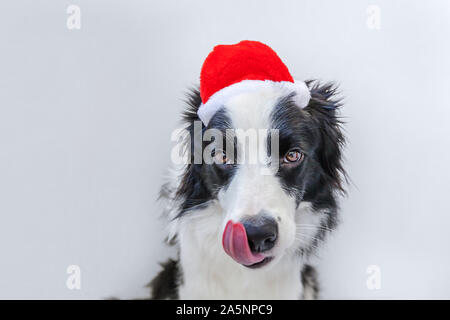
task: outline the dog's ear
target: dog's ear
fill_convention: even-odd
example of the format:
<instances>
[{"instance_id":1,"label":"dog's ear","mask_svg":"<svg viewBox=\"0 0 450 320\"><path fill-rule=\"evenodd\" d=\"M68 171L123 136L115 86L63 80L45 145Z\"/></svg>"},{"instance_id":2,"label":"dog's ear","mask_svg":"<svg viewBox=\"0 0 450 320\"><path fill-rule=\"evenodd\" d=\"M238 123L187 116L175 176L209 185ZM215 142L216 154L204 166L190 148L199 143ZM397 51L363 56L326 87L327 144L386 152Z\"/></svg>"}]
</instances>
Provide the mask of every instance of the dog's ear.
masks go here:
<instances>
[{"instance_id":1,"label":"dog's ear","mask_svg":"<svg viewBox=\"0 0 450 320\"><path fill-rule=\"evenodd\" d=\"M311 93L311 98L309 104L304 110L310 114L313 121L313 125L320 137L320 144L317 149L317 158L323 170L325 179L336 189L344 193L343 180L347 181L347 176L342 164L343 152L343 148L345 144L345 137L342 131L342 122L338 115L339 108L342 106L341 99L337 97L337 86L331 83L324 84L314 81L308 81L307 84Z\"/></svg>"}]
</instances>

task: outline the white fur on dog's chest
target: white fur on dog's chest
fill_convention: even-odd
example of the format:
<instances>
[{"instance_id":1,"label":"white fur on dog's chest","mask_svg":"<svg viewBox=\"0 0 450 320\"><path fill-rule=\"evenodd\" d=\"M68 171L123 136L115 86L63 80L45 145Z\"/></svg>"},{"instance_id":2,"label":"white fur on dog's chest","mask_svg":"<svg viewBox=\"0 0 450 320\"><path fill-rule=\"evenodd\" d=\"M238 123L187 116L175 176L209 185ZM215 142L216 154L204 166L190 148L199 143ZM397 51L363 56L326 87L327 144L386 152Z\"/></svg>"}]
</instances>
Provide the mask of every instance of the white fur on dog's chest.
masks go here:
<instances>
[{"instance_id":1,"label":"white fur on dog's chest","mask_svg":"<svg viewBox=\"0 0 450 320\"><path fill-rule=\"evenodd\" d=\"M237 263L225 253L221 245L220 217L207 209L202 212L193 212L186 223L182 223L179 234L181 272L182 282L179 288L179 299L300 299L302 295L301 270L302 265L299 257L286 256L274 265L260 269L249 269ZM196 220L194 224L192 220Z\"/></svg>"},{"instance_id":2,"label":"white fur on dog's chest","mask_svg":"<svg viewBox=\"0 0 450 320\"><path fill-rule=\"evenodd\" d=\"M197 266L197 268L193 265L187 267L183 263L184 279L184 284L179 287L179 295L180 299L235 299L239 300L246 299L300 299L302 295L302 286L300 278L300 269L298 265L292 265L291 269L287 264L280 268L281 263L275 267L264 271L246 269L235 262L230 262L236 265L232 267L227 263L204 266ZM207 264L209 260L204 260L203 263Z\"/></svg>"}]
</instances>

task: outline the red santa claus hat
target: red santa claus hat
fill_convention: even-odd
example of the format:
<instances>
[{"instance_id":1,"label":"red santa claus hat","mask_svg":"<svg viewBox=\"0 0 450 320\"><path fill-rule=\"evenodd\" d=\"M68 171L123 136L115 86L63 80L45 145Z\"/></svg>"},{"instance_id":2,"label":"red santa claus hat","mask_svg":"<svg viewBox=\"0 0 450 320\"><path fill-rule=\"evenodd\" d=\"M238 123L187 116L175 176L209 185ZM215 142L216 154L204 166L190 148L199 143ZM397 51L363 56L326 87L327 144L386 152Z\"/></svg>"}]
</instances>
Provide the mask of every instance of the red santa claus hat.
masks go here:
<instances>
[{"instance_id":1,"label":"red santa claus hat","mask_svg":"<svg viewBox=\"0 0 450 320\"><path fill-rule=\"evenodd\" d=\"M304 81L294 81L288 69L278 56L275 51L268 46L258 41L250 41L246 40L232 45L221 45L215 46L213 50L206 59L202 67L200 78L200 92L202 103L198 111L198 116L206 126L215 113L232 97L244 93L250 92L269 87L295 92L294 101L300 108L304 108L309 103L310 97L310 92Z\"/></svg>"}]
</instances>

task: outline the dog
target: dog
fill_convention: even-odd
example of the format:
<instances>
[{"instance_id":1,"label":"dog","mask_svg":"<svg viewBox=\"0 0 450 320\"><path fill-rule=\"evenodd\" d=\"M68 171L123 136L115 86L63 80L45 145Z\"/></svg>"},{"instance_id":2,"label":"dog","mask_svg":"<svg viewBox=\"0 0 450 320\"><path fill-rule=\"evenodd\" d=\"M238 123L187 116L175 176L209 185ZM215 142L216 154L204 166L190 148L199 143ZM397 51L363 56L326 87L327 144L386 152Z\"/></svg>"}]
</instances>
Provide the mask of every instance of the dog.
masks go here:
<instances>
[{"instance_id":1,"label":"dog","mask_svg":"<svg viewBox=\"0 0 450 320\"><path fill-rule=\"evenodd\" d=\"M346 172L343 166L343 149L345 142L339 110L342 105L335 84L305 81L309 96L306 104L300 108L296 99L296 93L288 89L278 90L271 86L240 93L220 106L206 122L198 115L205 102L201 90L194 89L189 93L182 119L185 132L183 144L187 162L172 170L168 181L161 189L160 198L165 204L164 215L167 219L168 235L167 242L177 247L178 257L161 264L162 269L150 283L151 299L317 299L319 292L317 272L308 260L338 223L338 197L345 193ZM260 141L254 149L246 147L252 129L258 130ZM211 155L212 161L198 163L194 157L198 155ZM262 155L263 161L250 163L249 158L256 153ZM209 129L222 136L205 139ZM240 130L248 134L229 134ZM272 147L275 143L277 152L273 152ZM267 170L274 163L274 170Z\"/></svg>"}]
</instances>

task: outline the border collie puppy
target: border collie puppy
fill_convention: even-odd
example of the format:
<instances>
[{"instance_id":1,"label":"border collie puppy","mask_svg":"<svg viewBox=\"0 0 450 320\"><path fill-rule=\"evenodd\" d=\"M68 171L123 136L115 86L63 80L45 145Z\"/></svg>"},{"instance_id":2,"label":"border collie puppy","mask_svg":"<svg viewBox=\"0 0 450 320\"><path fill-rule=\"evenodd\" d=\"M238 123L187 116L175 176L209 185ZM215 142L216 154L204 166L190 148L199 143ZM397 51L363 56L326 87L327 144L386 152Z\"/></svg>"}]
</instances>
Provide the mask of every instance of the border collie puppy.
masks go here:
<instances>
[{"instance_id":1,"label":"border collie puppy","mask_svg":"<svg viewBox=\"0 0 450 320\"><path fill-rule=\"evenodd\" d=\"M166 202L164 215L168 220L168 242L178 248L178 258L162 264L163 269L150 284L153 299L317 299L318 289L315 269L308 264L308 258L337 223L337 196L344 192L343 185L346 176L342 164L342 150L345 141L337 113L340 103L333 85L323 85L316 81L299 82L292 79L285 66L271 48L257 41L243 41L237 44L216 46L205 61L201 73L200 90L191 90L183 117L184 127L184 150L187 161L171 172L171 177L161 190L161 198ZM259 140L253 146L248 144L251 139Z\"/></svg>"}]
</instances>

